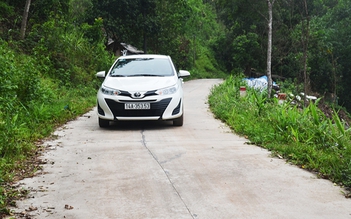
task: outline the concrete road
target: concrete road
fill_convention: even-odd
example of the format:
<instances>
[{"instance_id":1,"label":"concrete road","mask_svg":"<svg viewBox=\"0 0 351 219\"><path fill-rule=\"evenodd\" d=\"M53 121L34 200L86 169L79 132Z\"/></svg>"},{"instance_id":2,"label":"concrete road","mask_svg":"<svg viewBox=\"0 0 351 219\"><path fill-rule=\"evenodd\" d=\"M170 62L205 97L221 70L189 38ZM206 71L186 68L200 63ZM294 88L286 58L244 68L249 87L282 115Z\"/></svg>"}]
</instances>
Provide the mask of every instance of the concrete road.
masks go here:
<instances>
[{"instance_id":1,"label":"concrete road","mask_svg":"<svg viewBox=\"0 0 351 219\"><path fill-rule=\"evenodd\" d=\"M31 190L30 198L19 202L17 212L26 212L28 218L72 218L76 219L99 218L175 218L244 219L248 218L307 219L315 218L338 219L351 219L351 200L343 197L341 188L326 180L318 179L312 174L289 164L283 160L271 157L269 152L259 147L245 144L247 140L234 134L221 122L213 118L206 103L207 97L212 86L221 80L193 80L185 83L185 121L183 127L173 127L170 122L144 122L122 123L107 129L99 129L97 121L96 112L92 111L58 129L55 133L59 138L44 143L48 150L43 157L49 162L44 166L43 173L35 177L21 181L22 186Z\"/></svg>"}]
</instances>

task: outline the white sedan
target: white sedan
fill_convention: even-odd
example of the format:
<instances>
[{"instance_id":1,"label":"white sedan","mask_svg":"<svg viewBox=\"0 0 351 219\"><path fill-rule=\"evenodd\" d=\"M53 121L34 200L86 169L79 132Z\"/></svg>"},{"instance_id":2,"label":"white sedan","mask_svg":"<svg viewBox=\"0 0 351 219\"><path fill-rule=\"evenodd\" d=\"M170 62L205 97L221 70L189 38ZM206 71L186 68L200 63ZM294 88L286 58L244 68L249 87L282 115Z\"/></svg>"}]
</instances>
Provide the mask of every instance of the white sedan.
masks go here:
<instances>
[{"instance_id":1,"label":"white sedan","mask_svg":"<svg viewBox=\"0 0 351 219\"><path fill-rule=\"evenodd\" d=\"M189 76L190 72L183 70L177 70L170 56L162 55L132 55L128 56L120 56L114 63L108 72L102 71L95 74L99 78L105 78L97 94L97 106L99 127L108 127L110 121L129 120L172 120L174 126L182 126L184 114L183 103L183 91L182 86L183 82L182 78Z\"/></svg>"}]
</instances>

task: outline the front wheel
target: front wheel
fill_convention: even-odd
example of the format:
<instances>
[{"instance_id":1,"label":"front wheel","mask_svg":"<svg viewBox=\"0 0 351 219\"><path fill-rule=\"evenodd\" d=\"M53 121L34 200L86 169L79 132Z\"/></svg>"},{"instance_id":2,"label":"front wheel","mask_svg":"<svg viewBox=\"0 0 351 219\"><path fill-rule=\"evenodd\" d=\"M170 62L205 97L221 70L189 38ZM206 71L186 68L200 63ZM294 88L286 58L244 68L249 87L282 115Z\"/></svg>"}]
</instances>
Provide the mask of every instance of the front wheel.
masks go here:
<instances>
[{"instance_id":1,"label":"front wheel","mask_svg":"<svg viewBox=\"0 0 351 219\"><path fill-rule=\"evenodd\" d=\"M184 115L184 111L181 117L180 115L180 117L173 120L173 125L176 126L183 126Z\"/></svg>"},{"instance_id":2,"label":"front wheel","mask_svg":"<svg viewBox=\"0 0 351 219\"><path fill-rule=\"evenodd\" d=\"M101 128L104 128L109 126L109 120L105 120L100 118L98 119L99 125Z\"/></svg>"}]
</instances>

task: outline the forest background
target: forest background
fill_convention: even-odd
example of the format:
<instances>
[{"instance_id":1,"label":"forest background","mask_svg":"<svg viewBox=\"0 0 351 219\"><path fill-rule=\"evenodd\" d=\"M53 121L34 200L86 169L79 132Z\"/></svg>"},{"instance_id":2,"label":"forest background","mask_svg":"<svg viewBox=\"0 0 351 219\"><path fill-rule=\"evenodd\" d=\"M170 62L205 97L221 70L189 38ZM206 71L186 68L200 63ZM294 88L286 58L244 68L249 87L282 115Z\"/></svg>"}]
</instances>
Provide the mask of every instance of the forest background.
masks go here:
<instances>
[{"instance_id":1,"label":"forest background","mask_svg":"<svg viewBox=\"0 0 351 219\"><path fill-rule=\"evenodd\" d=\"M148 53L157 53L170 55L179 68L191 70L192 78L209 78L243 74L248 77L265 75L267 64L268 10L267 3L272 1L235 0L25 0L0 0L0 189L0 203L1 211L5 211L11 197L19 194L7 189L9 183L29 173L23 170L36 166L28 161L28 157L35 156L35 142L49 135L56 126L85 112L95 104L95 95L100 83L95 77L96 71L107 70L115 58L115 49L108 50L108 43L114 41L116 46L123 42L130 44ZM275 81L283 80L291 84L297 93L303 92L305 86L309 94L323 96L333 104L341 105L351 112L351 35L351 0L275 0L273 8L272 74Z\"/></svg>"}]
</instances>

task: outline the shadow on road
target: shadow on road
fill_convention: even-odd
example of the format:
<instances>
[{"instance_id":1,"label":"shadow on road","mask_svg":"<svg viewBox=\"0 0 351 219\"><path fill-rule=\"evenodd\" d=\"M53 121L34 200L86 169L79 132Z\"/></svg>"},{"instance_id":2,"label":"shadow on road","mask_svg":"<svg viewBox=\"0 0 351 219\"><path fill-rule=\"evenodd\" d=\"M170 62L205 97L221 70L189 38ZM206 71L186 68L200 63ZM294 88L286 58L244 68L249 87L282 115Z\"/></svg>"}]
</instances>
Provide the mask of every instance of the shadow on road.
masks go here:
<instances>
[{"instance_id":1,"label":"shadow on road","mask_svg":"<svg viewBox=\"0 0 351 219\"><path fill-rule=\"evenodd\" d=\"M167 129L178 128L174 126L172 121L116 121L114 122L110 122L110 126L106 128L100 128L100 129L112 131L116 131L121 130L121 131L136 130L162 130Z\"/></svg>"}]
</instances>

